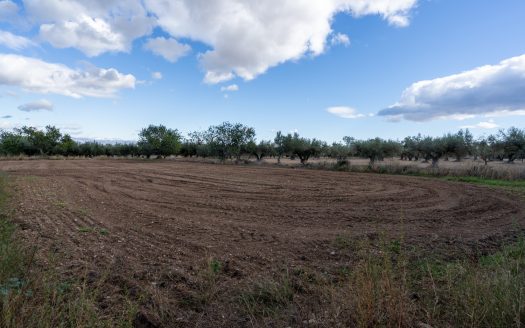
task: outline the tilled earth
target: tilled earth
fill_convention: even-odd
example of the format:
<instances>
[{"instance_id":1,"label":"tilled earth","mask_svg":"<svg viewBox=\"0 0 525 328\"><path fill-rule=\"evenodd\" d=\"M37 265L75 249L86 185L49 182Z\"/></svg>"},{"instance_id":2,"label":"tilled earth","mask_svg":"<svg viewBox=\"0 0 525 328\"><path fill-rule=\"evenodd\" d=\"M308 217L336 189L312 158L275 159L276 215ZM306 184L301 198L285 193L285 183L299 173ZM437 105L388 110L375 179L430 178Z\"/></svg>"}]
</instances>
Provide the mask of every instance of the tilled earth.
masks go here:
<instances>
[{"instance_id":1,"label":"tilled earth","mask_svg":"<svg viewBox=\"0 0 525 328\"><path fill-rule=\"evenodd\" d=\"M257 166L218 165L170 161L84 160L0 161L0 171L6 171L13 185L12 200L16 222L20 225L23 237L39 246L43 262L49 253L57 254L57 267L66 274L86 272L88 280L107 276L106 302L111 306L112 299L118 300L117 294L144 295L144 313L138 324L162 324L155 311L159 309L180 325L206 325L202 309L195 305L196 295L203 291L203 271L213 258L220 264L221 276L216 279L216 293L231 296L236 287L254 281L284 268L299 267L318 272L333 272L344 266L351 266L355 254L337 247L338 240L395 238L420 251L451 258L487 252L516 236L525 225L525 204L519 196L486 187L424 178ZM235 315L223 313L218 316L228 323Z\"/></svg>"}]
</instances>

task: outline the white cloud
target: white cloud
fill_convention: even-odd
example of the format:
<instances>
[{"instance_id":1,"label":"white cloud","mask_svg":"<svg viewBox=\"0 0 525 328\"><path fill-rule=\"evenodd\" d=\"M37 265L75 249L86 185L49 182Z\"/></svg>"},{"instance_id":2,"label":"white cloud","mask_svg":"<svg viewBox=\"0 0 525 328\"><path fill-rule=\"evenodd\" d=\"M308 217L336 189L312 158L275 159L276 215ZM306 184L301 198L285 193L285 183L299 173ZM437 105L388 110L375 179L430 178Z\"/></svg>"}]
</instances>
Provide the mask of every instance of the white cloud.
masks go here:
<instances>
[{"instance_id":1,"label":"white cloud","mask_svg":"<svg viewBox=\"0 0 525 328\"><path fill-rule=\"evenodd\" d=\"M52 103L46 99L42 99L40 100L24 104L19 106L18 109L22 111L28 112L39 111L43 110L52 111L54 107Z\"/></svg>"},{"instance_id":2,"label":"white cloud","mask_svg":"<svg viewBox=\"0 0 525 328\"><path fill-rule=\"evenodd\" d=\"M488 65L458 74L431 80L422 81L415 83L404 91L399 102L386 109L380 111L378 115L387 116L400 116L406 120L419 121L430 120L446 116L463 115L476 115L480 114L521 112L525 107L525 55L504 60L496 65Z\"/></svg>"},{"instance_id":3,"label":"white cloud","mask_svg":"<svg viewBox=\"0 0 525 328\"><path fill-rule=\"evenodd\" d=\"M499 127L501 127L492 120L487 120L489 121L480 122L474 125L467 125L460 127L463 129L467 128L470 129L478 129L476 128L483 129L494 129Z\"/></svg>"},{"instance_id":4,"label":"white cloud","mask_svg":"<svg viewBox=\"0 0 525 328\"><path fill-rule=\"evenodd\" d=\"M191 51L191 47L186 44L179 43L176 39L172 38L156 37L158 38L151 38L145 43L144 48L151 51L157 55L161 56L167 60L173 63L177 61L180 58L186 55Z\"/></svg>"},{"instance_id":5,"label":"white cloud","mask_svg":"<svg viewBox=\"0 0 525 328\"><path fill-rule=\"evenodd\" d=\"M416 5L417 0L277 0L255 1L225 0L208 1L204 0L145 0L146 7L157 16L159 26L176 39L186 38L202 42L212 48L199 56L202 65L206 72L205 81L209 83L217 83L229 80L237 76L246 80L250 80L266 72L269 68L291 60L297 60L306 55L317 56L325 51L327 37L332 34L331 25L334 16L338 13L344 12L357 17L367 15L380 15L392 25L404 26L408 24L409 11Z\"/></svg>"},{"instance_id":6,"label":"white cloud","mask_svg":"<svg viewBox=\"0 0 525 328\"><path fill-rule=\"evenodd\" d=\"M475 118L476 116L477 115L467 114L450 114L452 115L447 115L436 117L439 119L446 120L463 121L469 119Z\"/></svg>"},{"instance_id":7,"label":"white cloud","mask_svg":"<svg viewBox=\"0 0 525 328\"><path fill-rule=\"evenodd\" d=\"M354 108L343 106L338 106L334 107L330 107L326 109L326 111L334 115L338 116L342 118L351 119L361 118L366 116L366 115L358 113Z\"/></svg>"},{"instance_id":8,"label":"white cloud","mask_svg":"<svg viewBox=\"0 0 525 328\"><path fill-rule=\"evenodd\" d=\"M139 37L150 34L155 24L154 19L148 15L140 0L129 0L125 1L111 0L93 0L89 1L71 0L66 1L58 0L24 0L24 5L30 20L40 25L40 38L58 48L77 48L89 56L96 56L106 52L130 51L133 40Z\"/></svg>"},{"instance_id":9,"label":"white cloud","mask_svg":"<svg viewBox=\"0 0 525 328\"><path fill-rule=\"evenodd\" d=\"M342 45L346 47L350 46L351 43L349 38L348 35L342 33L338 33L334 35L333 35L331 39L331 45L335 46L338 45Z\"/></svg>"},{"instance_id":10,"label":"white cloud","mask_svg":"<svg viewBox=\"0 0 525 328\"><path fill-rule=\"evenodd\" d=\"M65 21L52 24L44 24L40 26L40 37L45 40L57 48L63 48L74 47L82 51L89 56L96 56L102 53L110 51L116 52L121 51L126 51L129 46L126 41L123 35L113 32L110 25L102 19L90 17L86 15L82 15L75 21Z\"/></svg>"},{"instance_id":11,"label":"white cloud","mask_svg":"<svg viewBox=\"0 0 525 328\"><path fill-rule=\"evenodd\" d=\"M238 85L234 84L232 84L230 85L221 87L221 91L224 92L231 92L238 91L239 89Z\"/></svg>"},{"instance_id":12,"label":"white cloud","mask_svg":"<svg viewBox=\"0 0 525 328\"><path fill-rule=\"evenodd\" d=\"M21 36L15 35L7 31L0 30L0 45L2 45L8 48L15 50L20 50L37 45L34 42L27 38Z\"/></svg>"},{"instance_id":13,"label":"white cloud","mask_svg":"<svg viewBox=\"0 0 525 328\"><path fill-rule=\"evenodd\" d=\"M331 27L335 14L344 13L357 17L377 14L394 26L406 26L409 22L410 11L416 6L418 0L276 0L254 1L230 0L89 0L22 0L27 21L39 28L39 38L58 48L77 48L89 56L96 56L106 52L130 52L134 40L151 34L153 28L159 27L169 34L171 38L153 38L146 43L147 48L173 62L190 51L190 47L179 40L186 39L202 43L209 49L199 55L199 61L205 72L205 82L218 83L238 77L249 80L284 62L297 60L305 56L318 56L324 52L328 44L333 42L344 45L349 43L349 37L339 33L334 35ZM7 6L18 9L11 4Z\"/></svg>"},{"instance_id":14,"label":"white cloud","mask_svg":"<svg viewBox=\"0 0 525 328\"><path fill-rule=\"evenodd\" d=\"M156 80L161 80L163 77L162 73L160 72L152 72L151 77Z\"/></svg>"},{"instance_id":15,"label":"white cloud","mask_svg":"<svg viewBox=\"0 0 525 328\"><path fill-rule=\"evenodd\" d=\"M50 93L68 96L78 98L86 96L91 97L113 97L120 89L135 88L136 78L131 74L125 75L112 68L107 69L92 67L87 70L75 70L61 64L50 63L37 59L23 56L8 54L0 54L0 84L19 87L29 91L46 94Z\"/></svg>"},{"instance_id":16,"label":"white cloud","mask_svg":"<svg viewBox=\"0 0 525 328\"><path fill-rule=\"evenodd\" d=\"M5 116L1 116L0 119L7 119L12 118L12 115L3 115Z\"/></svg>"},{"instance_id":17,"label":"white cloud","mask_svg":"<svg viewBox=\"0 0 525 328\"><path fill-rule=\"evenodd\" d=\"M512 111L508 110L504 110L492 112L484 115L484 116L488 118L495 117L499 117L518 116L525 116L525 109L520 109L522 110L514 110Z\"/></svg>"}]
</instances>

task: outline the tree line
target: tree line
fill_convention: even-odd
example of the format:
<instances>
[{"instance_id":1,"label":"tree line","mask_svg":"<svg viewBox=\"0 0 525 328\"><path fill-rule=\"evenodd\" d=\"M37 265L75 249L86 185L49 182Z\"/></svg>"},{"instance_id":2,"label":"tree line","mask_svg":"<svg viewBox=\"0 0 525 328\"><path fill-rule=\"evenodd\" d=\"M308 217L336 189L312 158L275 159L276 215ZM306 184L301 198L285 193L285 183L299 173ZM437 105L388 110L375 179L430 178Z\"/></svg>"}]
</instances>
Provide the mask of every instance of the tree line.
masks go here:
<instances>
[{"instance_id":1,"label":"tree line","mask_svg":"<svg viewBox=\"0 0 525 328\"><path fill-rule=\"evenodd\" d=\"M132 143L104 144L97 142L77 142L68 134L63 134L58 128L51 126L41 129L26 126L8 131L0 131L0 155L7 156L19 155L34 156L70 156L93 157L102 156L147 157L145 158L175 156L229 159L239 160L244 156L252 156L259 161L267 157L276 157L280 163L281 158L299 159L302 164L306 164L311 157L328 157L337 159L338 163L344 163L351 157L368 158L372 167L378 161L394 157L409 161L426 161L436 168L440 160L452 158L457 161L470 157L483 160L486 165L490 161L506 161L510 163L525 159L525 130L513 127L485 137L475 139L468 129L436 137L418 135L406 137L401 141L376 138L361 141L347 135L339 142L329 144L321 140L302 137L297 133L282 134L279 130L273 140L256 141L255 129L239 123L225 122L219 125L211 126L206 130L192 132L184 137L178 130L168 128L162 125L150 125L140 131L138 142Z\"/></svg>"}]
</instances>

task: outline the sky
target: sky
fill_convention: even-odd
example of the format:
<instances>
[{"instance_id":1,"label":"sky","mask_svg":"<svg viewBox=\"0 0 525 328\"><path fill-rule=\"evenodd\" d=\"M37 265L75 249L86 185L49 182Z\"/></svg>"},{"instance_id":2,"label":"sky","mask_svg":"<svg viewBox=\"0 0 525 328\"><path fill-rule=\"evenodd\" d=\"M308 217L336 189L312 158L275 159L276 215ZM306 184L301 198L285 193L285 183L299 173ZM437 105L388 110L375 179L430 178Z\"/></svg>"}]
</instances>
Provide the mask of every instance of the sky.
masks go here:
<instances>
[{"instance_id":1,"label":"sky","mask_svg":"<svg viewBox=\"0 0 525 328\"><path fill-rule=\"evenodd\" d=\"M262 1L222 0L0 0L0 129L10 129L26 125L40 127L53 125L77 138L135 140L140 129L151 124L163 124L184 134L226 121L242 123L256 128L258 140L274 138L276 131L291 132L332 142L349 135L358 138L401 138L419 133L436 136L468 127L476 136L486 135L511 126L525 128L525 0L269 0Z\"/></svg>"}]
</instances>

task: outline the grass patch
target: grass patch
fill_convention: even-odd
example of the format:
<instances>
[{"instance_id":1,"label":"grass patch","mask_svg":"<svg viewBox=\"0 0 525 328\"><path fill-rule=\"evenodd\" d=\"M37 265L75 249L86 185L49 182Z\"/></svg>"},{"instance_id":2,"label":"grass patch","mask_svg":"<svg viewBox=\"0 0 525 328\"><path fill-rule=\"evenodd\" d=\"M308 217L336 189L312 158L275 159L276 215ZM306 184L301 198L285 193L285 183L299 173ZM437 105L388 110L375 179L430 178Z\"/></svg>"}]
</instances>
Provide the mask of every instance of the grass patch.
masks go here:
<instances>
[{"instance_id":1,"label":"grass patch","mask_svg":"<svg viewBox=\"0 0 525 328\"><path fill-rule=\"evenodd\" d=\"M406 256L409 252L402 240L381 239L375 244L361 243L356 250L358 258L356 262L348 266L336 268L332 278L320 272L309 272L295 268L291 272L277 277L263 277L238 291L237 303L253 325L282 326L300 326L311 325L323 327L514 327L523 327L525 323L525 238L503 248L499 252L473 260L469 259L447 261L430 258L414 258Z\"/></svg>"},{"instance_id":2,"label":"grass patch","mask_svg":"<svg viewBox=\"0 0 525 328\"><path fill-rule=\"evenodd\" d=\"M240 294L238 300L247 315L248 314L251 318L266 317L274 317L282 313L283 309L287 308L292 303L295 291L287 274L277 280L269 279L254 282L246 291Z\"/></svg>"},{"instance_id":3,"label":"grass patch","mask_svg":"<svg viewBox=\"0 0 525 328\"><path fill-rule=\"evenodd\" d=\"M444 179L449 181L453 181L470 183L491 186L508 188L517 189L521 189L525 190L525 180L510 180L488 179L476 177L471 177L465 176L463 177L445 177Z\"/></svg>"},{"instance_id":4,"label":"grass patch","mask_svg":"<svg viewBox=\"0 0 525 328\"><path fill-rule=\"evenodd\" d=\"M6 206L7 195L6 190L6 177L0 174L0 327L5 328L32 327L132 327L138 310L136 305L124 298L117 310L113 308L111 314L104 313L98 305L104 289L102 280L88 284L86 279L67 280L56 271L51 263L46 267L39 266L35 258L36 249L26 247L16 236L17 231L15 225L9 221Z\"/></svg>"},{"instance_id":5,"label":"grass patch","mask_svg":"<svg viewBox=\"0 0 525 328\"><path fill-rule=\"evenodd\" d=\"M525 323L525 239L521 238L517 243L504 247L501 251L492 255L481 257L477 262L467 261L459 261L451 263L433 262L427 262L424 267L420 267L415 273L420 275L420 279L414 278L420 287L427 286L432 286L432 293L423 296L419 307L429 323L440 326L444 324L467 327L522 327Z\"/></svg>"}]
</instances>

